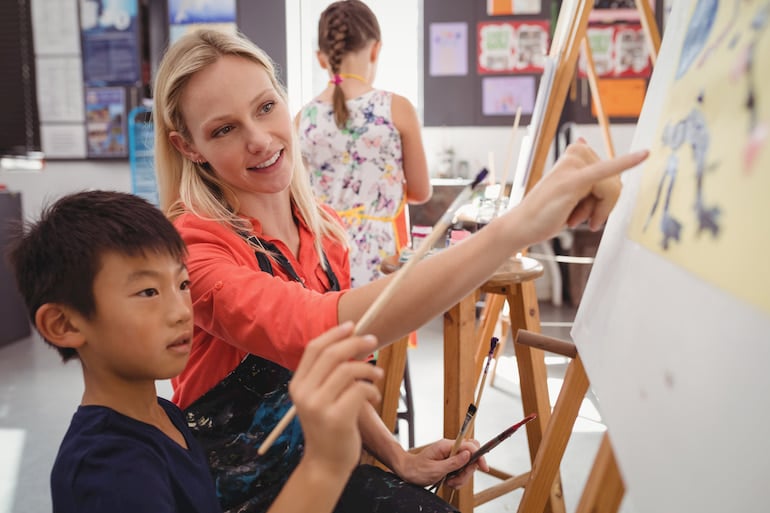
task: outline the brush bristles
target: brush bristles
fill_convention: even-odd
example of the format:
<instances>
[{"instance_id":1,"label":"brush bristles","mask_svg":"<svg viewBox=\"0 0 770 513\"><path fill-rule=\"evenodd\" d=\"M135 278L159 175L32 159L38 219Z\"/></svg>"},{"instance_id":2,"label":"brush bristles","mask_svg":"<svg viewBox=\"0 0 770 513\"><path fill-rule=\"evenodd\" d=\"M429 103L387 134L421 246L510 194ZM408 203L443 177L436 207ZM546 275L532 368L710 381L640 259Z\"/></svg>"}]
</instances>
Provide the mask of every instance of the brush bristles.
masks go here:
<instances>
[{"instance_id":1,"label":"brush bristles","mask_svg":"<svg viewBox=\"0 0 770 513\"><path fill-rule=\"evenodd\" d=\"M471 184L470 187L473 189L479 185L487 176L489 172L487 168L482 168L476 176L474 180Z\"/></svg>"}]
</instances>

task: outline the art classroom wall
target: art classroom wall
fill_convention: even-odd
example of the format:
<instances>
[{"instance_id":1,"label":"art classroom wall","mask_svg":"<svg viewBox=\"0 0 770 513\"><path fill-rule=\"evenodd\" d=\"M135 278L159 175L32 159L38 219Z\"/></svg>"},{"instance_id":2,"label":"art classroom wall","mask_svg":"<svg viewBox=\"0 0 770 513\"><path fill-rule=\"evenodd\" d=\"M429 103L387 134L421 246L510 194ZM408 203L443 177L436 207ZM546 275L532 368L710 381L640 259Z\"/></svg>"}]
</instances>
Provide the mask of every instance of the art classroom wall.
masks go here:
<instances>
[{"instance_id":1,"label":"art classroom wall","mask_svg":"<svg viewBox=\"0 0 770 513\"><path fill-rule=\"evenodd\" d=\"M651 159L626 175L622 195L606 229L572 332L598 399L635 512L711 512L768 510L765 489L770 478L770 438L766 435L770 417L770 371L770 269L766 262L770 236L767 194L770 189L770 147L767 143L770 114L770 90L766 89L770 51L770 0L727 2L687 0L675 3L631 149L651 148Z\"/></svg>"}]
</instances>

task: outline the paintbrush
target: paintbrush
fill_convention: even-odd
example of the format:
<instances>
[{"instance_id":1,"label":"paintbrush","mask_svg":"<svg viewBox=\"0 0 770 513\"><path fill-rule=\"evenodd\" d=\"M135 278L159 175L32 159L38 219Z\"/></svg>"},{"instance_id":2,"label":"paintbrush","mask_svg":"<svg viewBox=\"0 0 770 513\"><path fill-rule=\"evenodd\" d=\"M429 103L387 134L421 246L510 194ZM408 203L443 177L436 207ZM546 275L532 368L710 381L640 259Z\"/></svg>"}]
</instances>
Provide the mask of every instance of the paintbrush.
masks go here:
<instances>
[{"instance_id":1,"label":"paintbrush","mask_svg":"<svg viewBox=\"0 0 770 513\"><path fill-rule=\"evenodd\" d=\"M489 441L480 447L476 452L472 454L468 462L458 469L449 473L444 479L450 479L460 474L466 470L468 466L475 464L479 459L512 435L521 427L537 417L536 413L532 413L519 422L511 426Z\"/></svg>"},{"instance_id":2,"label":"paintbrush","mask_svg":"<svg viewBox=\"0 0 770 513\"><path fill-rule=\"evenodd\" d=\"M477 409L475 405L472 402L468 407L465 418L451 449L448 458L450 458L457 453L464 437L471 425L476 413ZM446 478L446 476L429 489L435 493L438 493Z\"/></svg>"},{"instance_id":3,"label":"paintbrush","mask_svg":"<svg viewBox=\"0 0 770 513\"><path fill-rule=\"evenodd\" d=\"M484 389L485 381L489 369L490 363L494 355L499 339L496 337L492 337L485 367L482 375L482 379L477 394L475 402L469 406L469 411L472 406L474 410L474 415L470 416L470 420L466 414L466 419L456 439L449 456L450 458L455 455L465 435L471 428L475 421L475 414L478 410L483 389ZM445 476L436 486L436 491L437 493L446 478Z\"/></svg>"},{"instance_id":4,"label":"paintbrush","mask_svg":"<svg viewBox=\"0 0 770 513\"><path fill-rule=\"evenodd\" d=\"M481 184L488 174L488 169L482 168L473 181L462 190L437 223L430 234L422 242L414 254L399 271L394 274L391 280L359 320L354 330L354 335L360 335L368 329L373 319L379 314L390 299L394 296L401 281L405 278L416 263L429 251L452 224L457 211L460 207L469 200L474 190ZM296 408L293 404L283 417L260 446L257 451L259 455L263 455L288 425L296 414Z\"/></svg>"},{"instance_id":5,"label":"paintbrush","mask_svg":"<svg viewBox=\"0 0 770 513\"><path fill-rule=\"evenodd\" d=\"M492 337L490 341L490 348L488 354L486 363L483 371L481 380L474 404L478 409L480 402L481 398L485 385L485 381L487 377L490 364L495 355L495 351L498 344L499 339L496 337Z\"/></svg>"}]
</instances>

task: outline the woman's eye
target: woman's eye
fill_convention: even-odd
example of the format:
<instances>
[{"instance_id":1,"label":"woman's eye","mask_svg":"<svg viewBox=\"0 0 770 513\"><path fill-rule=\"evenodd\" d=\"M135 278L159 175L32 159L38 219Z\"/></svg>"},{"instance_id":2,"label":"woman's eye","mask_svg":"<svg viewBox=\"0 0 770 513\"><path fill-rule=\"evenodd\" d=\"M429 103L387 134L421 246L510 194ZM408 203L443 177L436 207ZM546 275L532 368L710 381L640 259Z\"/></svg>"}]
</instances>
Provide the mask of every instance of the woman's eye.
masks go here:
<instances>
[{"instance_id":1,"label":"woman's eye","mask_svg":"<svg viewBox=\"0 0 770 513\"><path fill-rule=\"evenodd\" d=\"M148 288L143 290L138 293L139 296L146 297L152 297L158 295L158 291L156 289L152 288Z\"/></svg>"},{"instance_id":2,"label":"woman's eye","mask_svg":"<svg viewBox=\"0 0 770 513\"><path fill-rule=\"evenodd\" d=\"M266 103L262 106L261 111L263 113L268 113L274 108L275 104L276 103L271 101Z\"/></svg>"},{"instance_id":3,"label":"woman's eye","mask_svg":"<svg viewBox=\"0 0 770 513\"><path fill-rule=\"evenodd\" d=\"M228 133L232 130L232 126L224 126L214 131L213 135L216 137L222 136L227 134Z\"/></svg>"}]
</instances>

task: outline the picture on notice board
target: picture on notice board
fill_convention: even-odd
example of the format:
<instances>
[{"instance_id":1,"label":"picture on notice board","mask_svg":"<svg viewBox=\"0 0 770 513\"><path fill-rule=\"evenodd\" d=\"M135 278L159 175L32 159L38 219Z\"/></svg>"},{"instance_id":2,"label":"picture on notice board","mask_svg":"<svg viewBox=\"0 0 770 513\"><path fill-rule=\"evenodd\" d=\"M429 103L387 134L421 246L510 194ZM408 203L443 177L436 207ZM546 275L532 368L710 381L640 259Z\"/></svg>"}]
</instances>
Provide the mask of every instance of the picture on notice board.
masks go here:
<instances>
[{"instance_id":1,"label":"picture on notice board","mask_svg":"<svg viewBox=\"0 0 770 513\"><path fill-rule=\"evenodd\" d=\"M587 37L590 44L596 72L599 77L641 77L646 78L651 75L652 65L643 30L641 24L624 24L595 25L589 26L587 30ZM579 62L579 76L586 77L586 62L582 53Z\"/></svg>"},{"instance_id":2,"label":"picture on notice board","mask_svg":"<svg viewBox=\"0 0 770 513\"><path fill-rule=\"evenodd\" d=\"M80 0L80 25L82 45L83 74L86 85L133 85L141 82L139 45L138 8L138 0Z\"/></svg>"},{"instance_id":3,"label":"picture on notice board","mask_svg":"<svg viewBox=\"0 0 770 513\"><path fill-rule=\"evenodd\" d=\"M233 34L237 31L236 16L236 0L168 0L169 24L170 22L169 35L170 43L174 42L183 35L202 27L219 30Z\"/></svg>"},{"instance_id":4,"label":"picture on notice board","mask_svg":"<svg viewBox=\"0 0 770 513\"><path fill-rule=\"evenodd\" d=\"M521 106L521 115L532 115L535 101L536 91L535 83L536 78L532 76L518 76L514 77L486 77L482 79L482 111L485 116L508 116L515 115L517 108Z\"/></svg>"},{"instance_id":5,"label":"picture on notice board","mask_svg":"<svg viewBox=\"0 0 770 513\"><path fill-rule=\"evenodd\" d=\"M764 286L770 279L765 257L770 251L770 230L748 229L770 218L770 204L766 201L770 187L770 91L766 86L770 78L770 68L761 64L770 61L770 19L766 2L729 2L712 9L710 2L698 2L692 14L677 61L676 72L667 96L644 170L634 214L629 227L629 238L700 277L770 312L770 288Z\"/></svg>"},{"instance_id":6,"label":"picture on notice board","mask_svg":"<svg viewBox=\"0 0 770 513\"><path fill-rule=\"evenodd\" d=\"M121 87L108 87L106 88L86 88L85 99L86 116L87 148L89 158L112 158L127 157L126 100L126 90Z\"/></svg>"},{"instance_id":7,"label":"picture on notice board","mask_svg":"<svg viewBox=\"0 0 770 513\"><path fill-rule=\"evenodd\" d=\"M459 23L430 23L430 58L429 75L434 76L464 76L468 74L468 56L467 43L468 23L463 22Z\"/></svg>"},{"instance_id":8,"label":"picture on notice board","mask_svg":"<svg viewBox=\"0 0 770 513\"><path fill-rule=\"evenodd\" d=\"M594 0L594 4L593 8L589 14L589 23L598 22L609 23L621 21L632 22L639 22L641 18L639 10L636 4L636 0ZM655 0L648 0L651 11L655 13Z\"/></svg>"},{"instance_id":9,"label":"picture on notice board","mask_svg":"<svg viewBox=\"0 0 770 513\"><path fill-rule=\"evenodd\" d=\"M487 16L494 16L527 15L541 14L541 0L487 0Z\"/></svg>"},{"instance_id":10,"label":"picture on notice board","mask_svg":"<svg viewBox=\"0 0 770 513\"><path fill-rule=\"evenodd\" d=\"M516 22L512 21L498 22L479 22L478 27L478 70L479 74L504 73L538 73L542 72L548 51L550 22L541 20Z\"/></svg>"}]
</instances>

